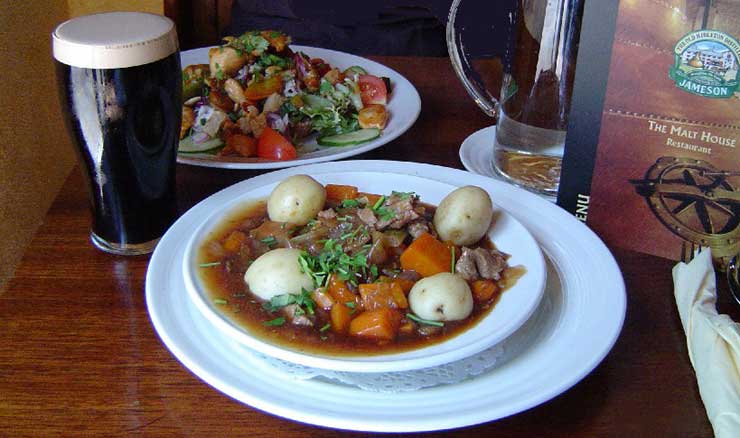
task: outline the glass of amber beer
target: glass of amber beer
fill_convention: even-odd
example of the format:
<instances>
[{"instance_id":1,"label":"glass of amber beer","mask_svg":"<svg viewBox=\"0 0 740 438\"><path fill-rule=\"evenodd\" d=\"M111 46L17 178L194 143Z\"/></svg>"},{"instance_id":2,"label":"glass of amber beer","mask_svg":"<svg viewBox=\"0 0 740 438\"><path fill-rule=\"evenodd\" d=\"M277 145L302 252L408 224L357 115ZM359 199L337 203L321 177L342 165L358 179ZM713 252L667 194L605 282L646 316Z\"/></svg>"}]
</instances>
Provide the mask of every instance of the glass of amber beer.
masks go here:
<instances>
[{"instance_id":1,"label":"glass of amber beer","mask_svg":"<svg viewBox=\"0 0 740 438\"><path fill-rule=\"evenodd\" d=\"M143 13L117 12L78 17L60 24L53 32L52 39L62 109L86 179L89 191L92 216L91 240L96 247L107 252L124 255L148 254L177 216L175 189L176 154L181 114L180 109L182 88L179 52L175 24L166 17Z\"/></svg>"},{"instance_id":2,"label":"glass of amber beer","mask_svg":"<svg viewBox=\"0 0 740 438\"><path fill-rule=\"evenodd\" d=\"M584 0L518 0L515 12L511 14L508 41L491 41L490 44L507 44L499 93L487 88L474 68L475 63L467 48L481 42L465 40L481 35L470 28L486 23L480 18L499 13L493 3L468 1L465 8L481 9L477 11L465 11L465 16L476 16L476 22L458 20L458 13L463 7L463 0L453 0L447 26L447 44L454 69L468 92L487 114L497 119L493 149L493 169L505 180L549 197L557 196L572 92Z\"/></svg>"}]
</instances>

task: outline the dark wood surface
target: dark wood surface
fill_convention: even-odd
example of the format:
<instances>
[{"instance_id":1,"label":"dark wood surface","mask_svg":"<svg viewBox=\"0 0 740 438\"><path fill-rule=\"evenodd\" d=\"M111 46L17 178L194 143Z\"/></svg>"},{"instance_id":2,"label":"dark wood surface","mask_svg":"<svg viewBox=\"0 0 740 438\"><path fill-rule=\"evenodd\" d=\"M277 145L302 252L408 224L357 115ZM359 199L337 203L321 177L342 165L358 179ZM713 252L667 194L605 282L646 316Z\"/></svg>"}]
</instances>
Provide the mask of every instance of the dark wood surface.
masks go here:
<instances>
[{"instance_id":1,"label":"dark wood surface","mask_svg":"<svg viewBox=\"0 0 740 438\"><path fill-rule=\"evenodd\" d=\"M0 301L0 436L142 435L147 436L367 436L302 424L258 411L217 392L182 366L160 341L149 320L144 297L144 282L149 256L119 257L96 251L88 241L89 223L86 196L79 170L75 169L59 194ZM621 336L607 358L577 385L550 401L522 413L489 423L439 434L508 437L603 437L662 436L675 437L711 436L711 429L699 396L672 294L671 268L674 261L617 249L613 251L625 277L628 297L627 317ZM374 58L400 72L413 82L422 97L422 112L416 124L404 135L387 145L357 158L428 162L462 169L457 148L468 135L492 123L474 104L458 82L447 59L382 57ZM220 170L179 165L177 171L181 212L215 191L254 175L247 171ZM723 309L734 311L723 293Z\"/></svg>"}]
</instances>

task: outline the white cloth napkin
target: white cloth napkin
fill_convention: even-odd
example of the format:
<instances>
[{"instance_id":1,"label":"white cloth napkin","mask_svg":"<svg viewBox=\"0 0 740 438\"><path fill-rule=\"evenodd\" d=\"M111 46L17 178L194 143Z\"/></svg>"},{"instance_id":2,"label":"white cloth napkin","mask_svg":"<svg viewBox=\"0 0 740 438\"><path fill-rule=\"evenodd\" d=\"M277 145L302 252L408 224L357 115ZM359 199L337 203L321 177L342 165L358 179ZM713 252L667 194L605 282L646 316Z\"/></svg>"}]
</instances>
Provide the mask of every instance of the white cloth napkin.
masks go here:
<instances>
[{"instance_id":1,"label":"white cloth napkin","mask_svg":"<svg viewBox=\"0 0 740 438\"><path fill-rule=\"evenodd\" d=\"M716 282L710 249L704 249L688 264L680 262L673 269L674 293L682 324L687 336L688 353L696 374L700 395L717 438L740 437L740 325L726 315L718 315L716 308Z\"/></svg>"}]
</instances>

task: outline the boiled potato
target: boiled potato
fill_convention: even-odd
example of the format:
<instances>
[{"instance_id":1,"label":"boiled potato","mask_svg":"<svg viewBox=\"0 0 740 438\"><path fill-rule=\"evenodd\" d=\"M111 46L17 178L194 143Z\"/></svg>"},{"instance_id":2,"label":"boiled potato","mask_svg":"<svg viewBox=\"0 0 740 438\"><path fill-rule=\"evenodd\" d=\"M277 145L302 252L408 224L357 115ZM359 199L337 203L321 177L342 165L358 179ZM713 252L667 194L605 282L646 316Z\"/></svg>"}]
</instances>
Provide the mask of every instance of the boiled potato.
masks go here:
<instances>
[{"instance_id":1,"label":"boiled potato","mask_svg":"<svg viewBox=\"0 0 740 438\"><path fill-rule=\"evenodd\" d=\"M471 245L479 241L486 233L490 225L493 214L492 202L487 192L477 186L465 186L455 190L447 195L440 203L434 215L433 223L438 234L442 241L450 241L459 246Z\"/></svg>"},{"instance_id":2,"label":"boiled potato","mask_svg":"<svg viewBox=\"0 0 740 438\"><path fill-rule=\"evenodd\" d=\"M268 198L267 207L269 217L271 221L287 222L299 225L304 225L314 218L318 212L322 210L326 199L326 191L323 185L307 175L294 175L284 180L276 186Z\"/></svg>"},{"instance_id":3,"label":"boiled potato","mask_svg":"<svg viewBox=\"0 0 740 438\"><path fill-rule=\"evenodd\" d=\"M412 288L408 296L409 305L413 313L421 318L434 321L450 321L466 319L471 313L473 308L473 300L472 293L466 281L458 275L447 272L443 272L419 280Z\"/></svg>"},{"instance_id":4,"label":"boiled potato","mask_svg":"<svg viewBox=\"0 0 740 438\"><path fill-rule=\"evenodd\" d=\"M249 267L244 275L244 279L251 291L260 298L268 300L277 295L288 294L300 294L302 289L313 290L313 280L307 273L302 272L299 262L300 250L293 248L279 248L270 251L257 258Z\"/></svg>"}]
</instances>

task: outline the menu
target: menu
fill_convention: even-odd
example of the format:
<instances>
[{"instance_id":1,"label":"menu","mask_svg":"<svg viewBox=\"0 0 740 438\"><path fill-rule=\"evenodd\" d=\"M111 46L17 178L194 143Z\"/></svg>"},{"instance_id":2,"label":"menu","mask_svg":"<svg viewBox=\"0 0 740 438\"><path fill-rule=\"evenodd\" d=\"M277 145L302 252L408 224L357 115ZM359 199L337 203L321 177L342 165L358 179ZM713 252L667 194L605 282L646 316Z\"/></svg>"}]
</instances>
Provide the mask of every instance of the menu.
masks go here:
<instances>
[{"instance_id":1,"label":"menu","mask_svg":"<svg viewBox=\"0 0 740 438\"><path fill-rule=\"evenodd\" d=\"M652 0L638 1L622 0L618 2L588 2L585 6L574 88L558 203L588 225L610 246L627 248L677 260L684 246L691 244L711 247L716 258L724 260L740 251L740 91L738 87L740 51L740 0Z\"/></svg>"}]
</instances>

